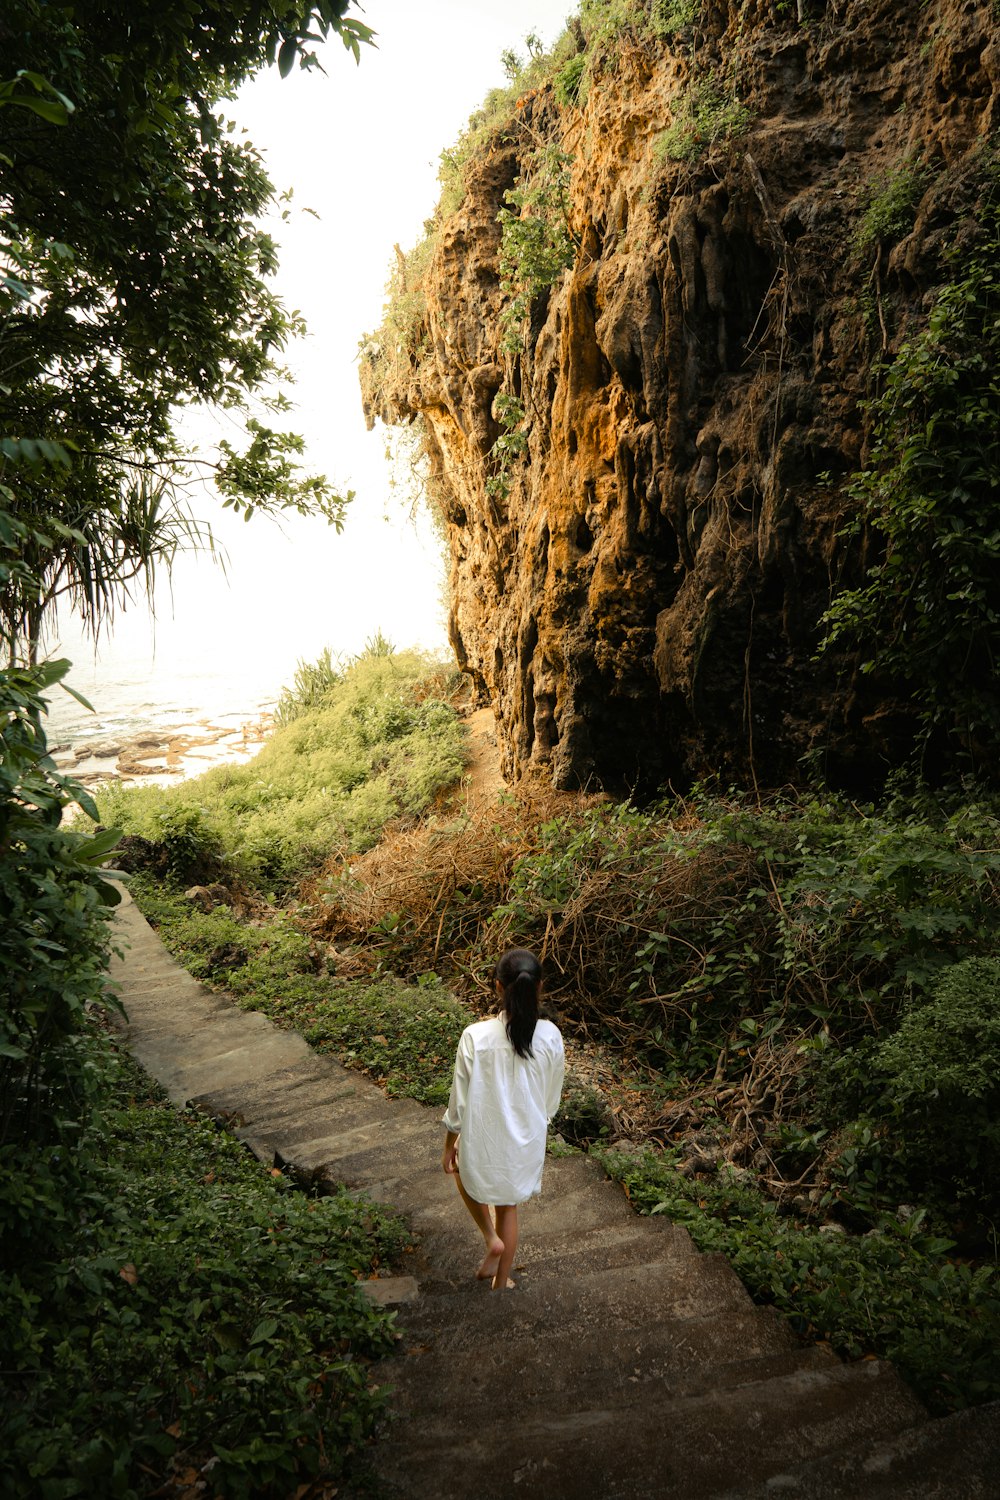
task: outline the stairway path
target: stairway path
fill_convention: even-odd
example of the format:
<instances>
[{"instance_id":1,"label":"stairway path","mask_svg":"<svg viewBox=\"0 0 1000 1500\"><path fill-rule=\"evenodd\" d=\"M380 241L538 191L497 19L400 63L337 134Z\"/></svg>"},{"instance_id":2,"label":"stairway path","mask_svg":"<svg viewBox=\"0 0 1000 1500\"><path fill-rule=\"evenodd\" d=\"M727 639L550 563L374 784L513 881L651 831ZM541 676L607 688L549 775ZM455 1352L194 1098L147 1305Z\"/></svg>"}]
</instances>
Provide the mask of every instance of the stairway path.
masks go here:
<instances>
[{"instance_id":1,"label":"stairway path","mask_svg":"<svg viewBox=\"0 0 1000 1500\"><path fill-rule=\"evenodd\" d=\"M115 921L126 953L111 972L127 1014L124 1033L131 1052L179 1106L190 1103L229 1124L258 1157L316 1181L348 1184L402 1211L419 1237L411 1275L366 1284L372 1296L398 1307L399 1349L376 1373L394 1387L393 1417L373 1456L383 1495L404 1500L578 1500L766 1500L997 1500L1000 1495L1000 1403L933 1422L887 1363L844 1364L822 1348L801 1346L781 1319L754 1304L722 1256L698 1253L686 1232L660 1218L637 1218L620 1189L582 1155L548 1160L543 1195L522 1208L516 1293L496 1295L473 1277L479 1240L440 1165L440 1110L386 1098L374 1084L310 1048L302 1038L205 990L172 960L126 892Z\"/></svg>"}]
</instances>

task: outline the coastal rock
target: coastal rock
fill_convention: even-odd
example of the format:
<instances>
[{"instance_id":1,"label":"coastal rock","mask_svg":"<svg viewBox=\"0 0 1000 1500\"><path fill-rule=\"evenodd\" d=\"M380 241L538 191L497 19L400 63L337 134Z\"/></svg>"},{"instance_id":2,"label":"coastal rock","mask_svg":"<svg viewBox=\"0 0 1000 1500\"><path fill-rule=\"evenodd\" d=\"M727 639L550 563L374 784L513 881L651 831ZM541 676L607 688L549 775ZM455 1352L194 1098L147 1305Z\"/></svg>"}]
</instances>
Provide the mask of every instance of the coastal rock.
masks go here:
<instances>
[{"instance_id":1,"label":"coastal rock","mask_svg":"<svg viewBox=\"0 0 1000 1500\"><path fill-rule=\"evenodd\" d=\"M802 9L708 0L695 29L664 40L628 27L597 56L583 105L561 105L549 87L524 95L511 122L471 160L464 203L438 226L424 289L427 311L409 352L389 362L374 343L361 358L361 380L368 422L422 423L434 498L450 547L450 636L457 659L495 713L507 779L538 769L561 788L651 789L714 773L779 785L813 755L843 784L867 785L898 757L911 729L889 683L858 674L850 658L814 659L833 583L861 580L866 541L844 539L853 503L841 482L863 459L869 370L927 311L945 244L963 242L979 151L1000 122L1000 51L992 6L949 0L922 9L898 0L845 1ZM576 248L572 266L533 303L523 351L505 349L498 217L508 191L546 145L571 158L567 221ZM897 243L865 243L857 230L872 196L918 161L924 170L912 227ZM712 86L714 102L692 160L672 160L663 136ZM523 452L500 464L495 397L503 390L523 404ZM745 112L746 132L724 141L719 123L738 104Z\"/></svg>"},{"instance_id":2,"label":"coastal rock","mask_svg":"<svg viewBox=\"0 0 1000 1500\"><path fill-rule=\"evenodd\" d=\"M108 759L117 757L123 753L124 742L120 739L103 741L89 742L74 748L73 752L77 762L88 759Z\"/></svg>"}]
</instances>

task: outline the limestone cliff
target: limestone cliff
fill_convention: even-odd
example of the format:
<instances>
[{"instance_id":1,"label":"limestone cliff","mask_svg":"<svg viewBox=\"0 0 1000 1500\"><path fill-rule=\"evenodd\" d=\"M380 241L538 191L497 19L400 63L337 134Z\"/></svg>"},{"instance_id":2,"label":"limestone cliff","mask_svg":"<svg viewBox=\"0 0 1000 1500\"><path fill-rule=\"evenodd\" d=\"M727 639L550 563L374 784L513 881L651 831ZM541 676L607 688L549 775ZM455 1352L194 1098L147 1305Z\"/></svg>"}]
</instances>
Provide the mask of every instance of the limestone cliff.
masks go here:
<instances>
[{"instance_id":1,"label":"limestone cliff","mask_svg":"<svg viewBox=\"0 0 1000 1500\"><path fill-rule=\"evenodd\" d=\"M465 165L465 200L433 230L424 277L420 336L390 361L374 346L361 364L367 416L398 424L421 418L451 556L451 636L457 656L495 712L508 776L542 768L561 787L677 784L712 771L771 784L794 774L803 754L820 753L830 775L867 782L895 752L892 685L858 678L847 659L815 661L820 621L836 579L860 572L865 542L842 538L847 502L838 481L857 467L866 443L863 406L873 366L925 312L948 244L961 242L977 152L1000 123L1000 21L988 0L798 0L705 0L693 25L669 38L637 25L590 44L589 87L576 103L546 84L520 97L511 116ZM522 348L504 337L499 212L546 142L570 159L566 206L573 264L533 300ZM911 221L900 238L858 230L876 195L919 166ZM495 398L506 391L520 404L519 449L500 463ZM663 133L688 121L686 159L676 160ZM743 108L739 131L718 127L735 98Z\"/></svg>"}]
</instances>

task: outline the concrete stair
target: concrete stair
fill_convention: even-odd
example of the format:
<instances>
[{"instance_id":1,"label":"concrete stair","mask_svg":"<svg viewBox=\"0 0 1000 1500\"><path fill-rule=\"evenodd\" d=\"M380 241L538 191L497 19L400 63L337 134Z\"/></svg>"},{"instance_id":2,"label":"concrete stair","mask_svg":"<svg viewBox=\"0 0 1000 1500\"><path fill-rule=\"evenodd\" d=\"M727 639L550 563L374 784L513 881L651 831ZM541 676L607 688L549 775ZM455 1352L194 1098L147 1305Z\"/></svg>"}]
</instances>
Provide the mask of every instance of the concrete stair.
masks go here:
<instances>
[{"instance_id":1,"label":"concrete stair","mask_svg":"<svg viewBox=\"0 0 1000 1500\"><path fill-rule=\"evenodd\" d=\"M419 1236L410 1276L366 1284L376 1300L397 1305L400 1343L375 1376L393 1387L392 1416L372 1456L381 1494L405 1500L574 1500L587 1495L599 1500L849 1500L1000 1500L1000 1403L934 1422L887 1364L873 1360L845 1365L824 1349L801 1346L782 1320L754 1304L722 1256L699 1254L685 1231L661 1219L639 1219L615 1184L584 1156L548 1160L542 1197L523 1207L515 1293L494 1294L474 1277L480 1242L440 1164L440 1110L388 1100L373 1084L310 1049L303 1039L208 993L174 964L127 895L115 920L129 950L111 971L127 1013L126 1038L135 1056L179 1105L190 1102L229 1124L261 1160L287 1167L319 1186L346 1184L400 1209Z\"/></svg>"}]
</instances>

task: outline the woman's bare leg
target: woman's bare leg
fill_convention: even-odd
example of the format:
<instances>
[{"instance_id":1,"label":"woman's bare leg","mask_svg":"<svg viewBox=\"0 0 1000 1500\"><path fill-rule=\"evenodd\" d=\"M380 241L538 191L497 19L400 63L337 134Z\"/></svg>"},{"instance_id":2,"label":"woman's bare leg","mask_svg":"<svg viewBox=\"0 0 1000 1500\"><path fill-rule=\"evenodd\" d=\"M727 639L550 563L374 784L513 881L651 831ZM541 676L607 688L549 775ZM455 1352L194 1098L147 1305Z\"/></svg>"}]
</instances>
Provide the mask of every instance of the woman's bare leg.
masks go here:
<instances>
[{"instance_id":1,"label":"woman's bare leg","mask_svg":"<svg viewBox=\"0 0 1000 1500\"><path fill-rule=\"evenodd\" d=\"M481 1203L471 1197L462 1183L460 1174L457 1170L454 1175L459 1192L470 1214L483 1236L486 1248L485 1256L476 1273L478 1279L493 1279L496 1273L497 1267L504 1250L504 1244L490 1214L489 1206Z\"/></svg>"},{"instance_id":2,"label":"woman's bare leg","mask_svg":"<svg viewBox=\"0 0 1000 1500\"><path fill-rule=\"evenodd\" d=\"M493 1290L513 1289L514 1284L510 1277L518 1243L518 1217L516 1205L497 1205L495 1210L496 1216L496 1231L502 1243L503 1248L498 1261L492 1284Z\"/></svg>"}]
</instances>

